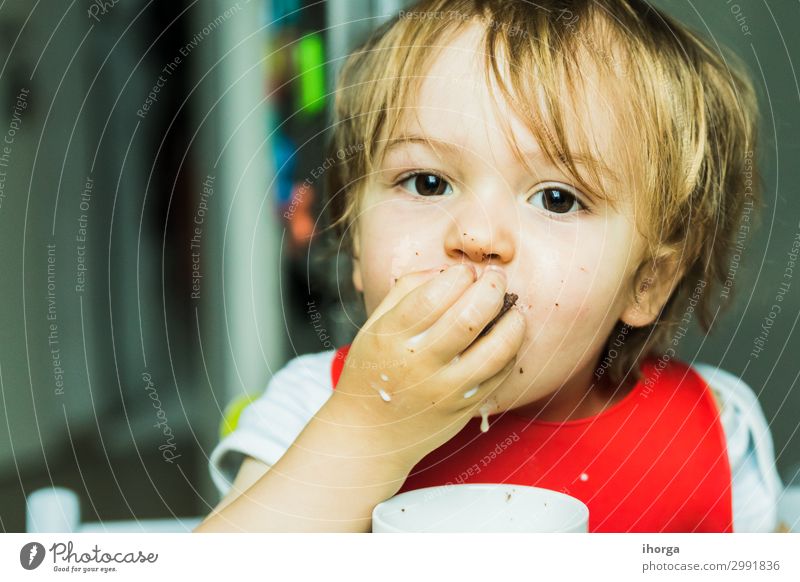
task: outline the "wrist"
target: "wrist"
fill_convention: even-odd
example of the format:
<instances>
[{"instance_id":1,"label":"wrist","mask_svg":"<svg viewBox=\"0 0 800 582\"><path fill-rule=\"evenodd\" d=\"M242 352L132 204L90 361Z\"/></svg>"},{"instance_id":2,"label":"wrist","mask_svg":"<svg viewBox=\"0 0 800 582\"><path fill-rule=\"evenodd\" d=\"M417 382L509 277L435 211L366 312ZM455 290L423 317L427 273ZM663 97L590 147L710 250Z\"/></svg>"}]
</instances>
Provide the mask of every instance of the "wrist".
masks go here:
<instances>
[{"instance_id":1,"label":"wrist","mask_svg":"<svg viewBox=\"0 0 800 582\"><path fill-rule=\"evenodd\" d=\"M314 422L331 437L328 446L330 453L342 456L342 454L363 458L383 468L387 477L401 475L404 479L421 457L416 450L397 441L392 432L371 414L369 408L362 406L363 398L335 392L315 416Z\"/></svg>"}]
</instances>

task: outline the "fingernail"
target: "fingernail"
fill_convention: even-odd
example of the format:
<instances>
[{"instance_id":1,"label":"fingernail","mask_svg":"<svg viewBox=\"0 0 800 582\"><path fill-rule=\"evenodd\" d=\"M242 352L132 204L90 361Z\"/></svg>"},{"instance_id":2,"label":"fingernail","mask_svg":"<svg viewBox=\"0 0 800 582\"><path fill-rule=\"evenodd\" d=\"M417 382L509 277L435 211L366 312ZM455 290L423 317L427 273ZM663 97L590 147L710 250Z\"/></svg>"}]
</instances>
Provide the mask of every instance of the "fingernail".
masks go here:
<instances>
[{"instance_id":1,"label":"fingernail","mask_svg":"<svg viewBox=\"0 0 800 582\"><path fill-rule=\"evenodd\" d=\"M451 265L451 267L456 268L466 269L471 275L473 280L476 278L477 272L474 266L468 263L459 263L454 265Z\"/></svg>"},{"instance_id":2,"label":"fingernail","mask_svg":"<svg viewBox=\"0 0 800 582\"><path fill-rule=\"evenodd\" d=\"M501 268L495 265L490 265L485 268L484 273L484 274L490 271L496 272L497 273L501 275L504 280L506 279L506 275L504 269Z\"/></svg>"}]
</instances>

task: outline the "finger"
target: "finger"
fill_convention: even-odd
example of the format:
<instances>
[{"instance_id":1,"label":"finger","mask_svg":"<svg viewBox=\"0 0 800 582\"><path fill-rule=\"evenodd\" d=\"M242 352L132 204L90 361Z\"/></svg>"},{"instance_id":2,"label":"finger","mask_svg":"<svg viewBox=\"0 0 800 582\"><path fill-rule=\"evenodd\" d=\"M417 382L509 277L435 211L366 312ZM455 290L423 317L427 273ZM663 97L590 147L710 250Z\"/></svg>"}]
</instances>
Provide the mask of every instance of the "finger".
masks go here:
<instances>
[{"instance_id":1,"label":"finger","mask_svg":"<svg viewBox=\"0 0 800 582\"><path fill-rule=\"evenodd\" d=\"M421 279L417 277L403 278L397 282L398 291L387 304L392 305L384 309L381 317L384 321L383 330L390 332L403 333L414 336L423 333L441 317L458 299L475 280L475 268L467 264L460 264L451 266ZM400 299L394 299L401 293Z\"/></svg>"},{"instance_id":2,"label":"finger","mask_svg":"<svg viewBox=\"0 0 800 582\"><path fill-rule=\"evenodd\" d=\"M505 369L509 362L515 360L524 340L526 323L523 315L516 309L512 308L503 315L489 332L460 354L457 360L451 363L447 372L453 382L471 387L475 386Z\"/></svg>"},{"instance_id":3,"label":"finger","mask_svg":"<svg viewBox=\"0 0 800 582\"><path fill-rule=\"evenodd\" d=\"M501 271L487 268L482 275L431 327L425 335L420 347L428 354L447 363L467 348L488 324L499 312L503 305L506 286L505 276Z\"/></svg>"},{"instance_id":4,"label":"finger","mask_svg":"<svg viewBox=\"0 0 800 582\"><path fill-rule=\"evenodd\" d=\"M463 386L454 392L452 396L460 405L460 410L467 409L472 409L473 414L485 401L486 397L496 390L509 375L514 370L517 359L516 354L494 374L473 385L469 384Z\"/></svg>"}]
</instances>

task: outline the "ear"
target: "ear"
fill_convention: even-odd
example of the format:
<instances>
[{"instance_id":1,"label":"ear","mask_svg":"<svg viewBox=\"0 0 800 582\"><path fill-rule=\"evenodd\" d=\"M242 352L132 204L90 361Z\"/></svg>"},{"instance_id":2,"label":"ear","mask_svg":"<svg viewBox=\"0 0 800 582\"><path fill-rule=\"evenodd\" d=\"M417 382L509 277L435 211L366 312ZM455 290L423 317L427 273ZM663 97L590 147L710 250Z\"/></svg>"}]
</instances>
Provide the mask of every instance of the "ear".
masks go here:
<instances>
[{"instance_id":1,"label":"ear","mask_svg":"<svg viewBox=\"0 0 800 582\"><path fill-rule=\"evenodd\" d=\"M640 266L637 273L635 291L621 317L622 322L634 327L642 327L653 323L670 297L684 275L684 270L680 263L680 249L668 249L664 248L654 259L649 259Z\"/></svg>"},{"instance_id":2,"label":"ear","mask_svg":"<svg viewBox=\"0 0 800 582\"><path fill-rule=\"evenodd\" d=\"M352 278L353 284L357 292L363 293L363 283L360 258L361 254L360 244L358 234L354 233L353 238L353 242L352 265L353 263Z\"/></svg>"}]
</instances>

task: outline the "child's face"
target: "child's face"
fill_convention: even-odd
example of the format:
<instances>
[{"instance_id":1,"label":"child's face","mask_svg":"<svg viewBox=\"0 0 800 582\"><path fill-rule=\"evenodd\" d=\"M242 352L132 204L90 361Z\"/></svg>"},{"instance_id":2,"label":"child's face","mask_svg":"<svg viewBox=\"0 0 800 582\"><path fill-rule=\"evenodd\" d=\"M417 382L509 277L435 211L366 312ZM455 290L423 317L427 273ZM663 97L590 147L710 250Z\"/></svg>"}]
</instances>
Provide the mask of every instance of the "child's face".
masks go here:
<instances>
[{"instance_id":1,"label":"child's face","mask_svg":"<svg viewBox=\"0 0 800 582\"><path fill-rule=\"evenodd\" d=\"M616 210L603 201L594 202L571 186L574 181L546 161L535 141L505 104L500 111L521 147L535 162L534 176L514 158L484 81L477 26L459 35L437 58L414 102L419 123L409 114L400 135L425 135L438 142L433 151L423 143L400 143L389 149L377 174L370 177L356 226L354 283L363 292L368 315L383 300L394 280L405 273L461 262L473 263L479 273L490 263L506 270L509 291L517 294L528 325L515 370L491 398L494 412L520 407L546 397L561 387L564 394L579 392L589 386L603 346L619 319L628 320L635 304L630 289L645 244L634 227L633 185L605 182L618 201ZM597 94L570 95L581 122L595 141L593 154L614 169L621 150L632 145L619 143L620 134L613 121L613 104L598 90ZM414 170L423 175L405 179Z\"/></svg>"}]
</instances>

